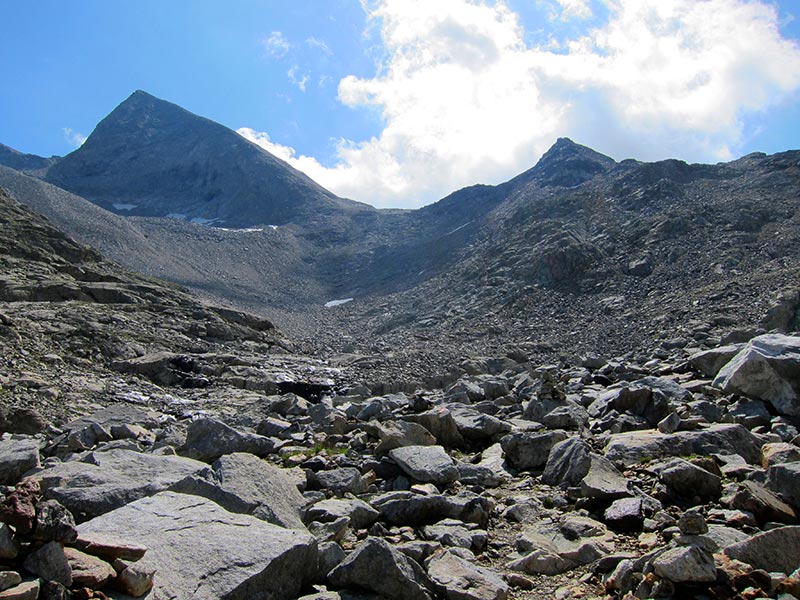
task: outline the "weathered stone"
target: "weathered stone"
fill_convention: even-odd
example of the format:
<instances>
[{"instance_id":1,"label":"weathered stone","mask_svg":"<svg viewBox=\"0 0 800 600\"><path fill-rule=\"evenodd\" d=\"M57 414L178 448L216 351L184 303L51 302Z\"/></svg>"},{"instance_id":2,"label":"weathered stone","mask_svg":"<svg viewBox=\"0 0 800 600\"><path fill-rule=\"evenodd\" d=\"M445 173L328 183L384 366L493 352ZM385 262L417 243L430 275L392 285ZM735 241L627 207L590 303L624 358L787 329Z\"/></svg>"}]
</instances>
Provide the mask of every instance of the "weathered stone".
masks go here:
<instances>
[{"instance_id":1,"label":"weathered stone","mask_svg":"<svg viewBox=\"0 0 800 600\"><path fill-rule=\"evenodd\" d=\"M340 517L332 521L323 522L315 521L308 523L308 529L320 543L327 542L338 542L342 540L347 532L350 521L348 517Z\"/></svg>"},{"instance_id":2,"label":"weathered stone","mask_svg":"<svg viewBox=\"0 0 800 600\"><path fill-rule=\"evenodd\" d=\"M74 548L66 547L64 552L72 572L73 585L81 587L87 587L91 589L101 589L112 579L117 576L116 572L110 564L98 558L82 552Z\"/></svg>"},{"instance_id":3,"label":"weathered stone","mask_svg":"<svg viewBox=\"0 0 800 600\"><path fill-rule=\"evenodd\" d=\"M537 573L551 575L562 573L581 565L588 564L614 551L613 535L603 524L586 517L568 515L555 522L542 521L526 529L523 534L517 541L517 549L523 556L506 564L507 568L531 574Z\"/></svg>"},{"instance_id":4,"label":"weathered stone","mask_svg":"<svg viewBox=\"0 0 800 600\"><path fill-rule=\"evenodd\" d=\"M763 569L769 572L777 571L787 574L791 574L800 567L800 526L788 526L774 529L754 536L724 549L723 553L732 558L746 563L757 569Z\"/></svg>"},{"instance_id":5,"label":"weathered stone","mask_svg":"<svg viewBox=\"0 0 800 600\"><path fill-rule=\"evenodd\" d=\"M357 495L363 493L367 490L368 484L357 468L351 467L343 467L325 471L311 472L308 475L308 484L314 488L329 490L338 495L349 493Z\"/></svg>"},{"instance_id":6,"label":"weathered stone","mask_svg":"<svg viewBox=\"0 0 800 600\"><path fill-rule=\"evenodd\" d=\"M783 415L800 415L800 337L777 334L765 334L750 340L742 350L721 369L714 380L714 385L726 392L739 394L768 401Z\"/></svg>"},{"instance_id":7,"label":"weathered stone","mask_svg":"<svg viewBox=\"0 0 800 600\"><path fill-rule=\"evenodd\" d=\"M67 587L72 586L72 574L70 566L62 545L57 542L49 542L44 545L27 556L23 564L24 568L28 571L47 580L55 581Z\"/></svg>"},{"instance_id":8,"label":"weathered stone","mask_svg":"<svg viewBox=\"0 0 800 600\"><path fill-rule=\"evenodd\" d=\"M677 524L682 534L687 535L699 535L707 533L709 529L705 519L701 513L696 510L688 510L679 518Z\"/></svg>"},{"instance_id":9,"label":"weathered stone","mask_svg":"<svg viewBox=\"0 0 800 600\"><path fill-rule=\"evenodd\" d=\"M455 464L458 470L458 481L465 485L477 485L488 488L492 488L500 486L503 482L507 480L504 472L500 472L487 466L480 464L465 463L460 461Z\"/></svg>"},{"instance_id":10,"label":"weathered stone","mask_svg":"<svg viewBox=\"0 0 800 600\"><path fill-rule=\"evenodd\" d=\"M776 464L769 468L767 487L774 492L778 494L785 500L793 506L796 510L800 510L800 462L792 463Z\"/></svg>"},{"instance_id":11,"label":"weathered stone","mask_svg":"<svg viewBox=\"0 0 800 600\"><path fill-rule=\"evenodd\" d=\"M440 542L443 546L456 547L477 550L482 549L487 540L487 531L471 527L460 521L452 519L445 519L434 524L423 527L422 532L426 540Z\"/></svg>"},{"instance_id":12,"label":"weathered stone","mask_svg":"<svg viewBox=\"0 0 800 600\"><path fill-rule=\"evenodd\" d=\"M796 462L800 461L800 448L792 444L781 442L776 443L770 443L764 444L761 449L761 464L763 468L768 469L773 465L783 463Z\"/></svg>"},{"instance_id":13,"label":"weathered stone","mask_svg":"<svg viewBox=\"0 0 800 600\"><path fill-rule=\"evenodd\" d=\"M147 551L147 547L140 544L122 540L113 536L101 534L83 532L79 534L74 544L74 546L89 554L100 557L109 562L112 562L119 559L137 561L143 557Z\"/></svg>"},{"instance_id":14,"label":"weathered stone","mask_svg":"<svg viewBox=\"0 0 800 600\"><path fill-rule=\"evenodd\" d=\"M539 433L516 433L508 435L502 438L500 443L506 456L506 460L515 468L521 470L536 469L546 466L552 447L567 438L566 433L559 431L550 431Z\"/></svg>"},{"instance_id":15,"label":"weathered stone","mask_svg":"<svg viewBox=\"0 0 800 600\"><path fill-rule=\"evenodd\" d=\"M382 595L392 600L430 600L433 585L421 567L415 562L399 552L381 538L370 537L328 574L328 581L338 587L353 587L365 589Z\"/></svg>"},{"instance_id":16,"label":"weathered stone","mask_svg":"<svg viewBox=\"0 0 800 600\"><path fill-rule=\"evenodd\" d=\"M614 466L610 461L603 457L592 453L590 457L590 468L579 484L583 496L602 501L609 501L632 495L628 488L628 481Z\"/></svg>"},{"instance_id":17,"label":"weathered stone","mask_svg":"<svg viewBox=\"0 0 800 600\"><path fill-rule=\"evenodd\" d=\"M18 585L22 580L20 574L14 571L0 571L0 591L3 591Z\"/></svg>"},{"instance_id":18,"label":"weathered stone","mask_svg":"<svg viewBox=\"0 0 800 600\"><path fill-rule=\"evenodd\" d=\"M207 468L204 463L183 457L146 454L129 450L115 449L104 452L93 452L82 462L72 461L60 464L43 471L35 476L40 480L46 495L56 499L78 518L93 517L115 509L141 498L163 491L186 477Z\"/></svg>"},{"instance_id":19,"label":"weathered stone","mask_svg":"<svg viewBox=\"0 0 800 600\"><path fill-rule=\"evenodd\" d=\"M406 446L391 450L389 454L390 458L395 461L406 474L416 481L429 482L443 485L455 481L458 477L458 470L453 461L442 446Z\"/></svg>"},{"instance_id":20,"label":"weathered stone","mask_svg":"<svg viewBox=\"0 0 800 600\"><path fill-rule=\"evenodd\" d=\"M426 429L421 425L408 421L384 421L383 423L375 424L374 429L371 434L374 432L381 442L378 445L375 449L375 454L379 456L386 455L390 450L406 446L431 446L436 444L436 438Z\"/></svg>"},{"instance_id":21,"label":"weathered stone","mask_svg":"<svg viewBox=\"0 0 800 600\"><path fill-rule=\"evenodd\" d=\"M671 460L661 467L659 471L659 480L668 486L671 491L681 497L690 498L697 496L701 498L719 498L722 486L720 477L701 468L684 459L677 458Z\"/></svg>"},{"instance_id":22,"label":"weathered stone","mask_svg":"<svg viewBox=\"0 0 800 600\"><path fill-rule=\"evenodd\" d=\"M446 406L441 406L429 411L413 415L403 417L404 420L416 423L420 425L433 434L439 444L449 448L459 447L463 446L465 442L464 438L460 432L452 413Z\"/></svg>"},{"instance_id":23,"label":"weathered stone","mask_svg":"<svg viewBox=\"0 0 800 600\"><path fill-rule=\"evenodd\" d=\"M676 412L672 412L657 423L657 427L658 431L664 434L668 434L673 433L678 430L681 422L680 416Z\"/></svg>"},{"instance_id":24,"label":"weathered stone","mask_svg":"<svg viewBox=\"0 0 800 600\"><path fill-rule=\"evenodd\" d=\"M235 453L247 453L262 457L272 453L274 446L273 441L269 438L255 434L238 431L218 420L210 418L202 418L192 422L188 428L186 442L180 452L187 457L211 463L223 455Z\"/></svg>"},{"instance_id":25,"label":"weathered stone","mask_svg":"<svg viewBox=\"0 0 800 600\"><path fill-rule=\"evenodd\" d=\"M308 508L305 513L305 522L317 521L324 522L334 521L342 517L347 517L354 528L359 529L368 528L379 519L380 513L364 501L357 499L328 499L316 503Z\"/></svg>"},{"instance_id":26,"label":"weathered stone","mask_svg":"<svg viewBox=\"0 0 800 600\"><path fill-rule=\"evenodd\" d=\"M135 598L143 596L153 588L156 572L154 568L143 565L139 562L127 563L118 558L114 564L114 568L119 573L113 584L114 588L122 592L127 595Z\"/></svg>"},{"instance_id":27,"label":"weathered stone","mask_svg":"<svg viewBox=\"0 0 800 600\"><path fill-rule=\"evenodd\" d=\"M590 448L588 444L579 438L574 437L556 443L551 449L542 476L542 482L549 485L557 485L576 486L588 474L591 464L591 460L589 456Z\"/></svg>"},{"instance_id":28,"label":"weathered stone","mask_svg":"<svg viewBox=\"0 0 800 600\"><path fill-rule=\"evenodd\" d=\"M305 529L300 516L306 502L289 476L280 469L251 454L235 453L221 457L210 467L187 477L170 487L174 491L206 497L231 512L247 514L277 525L293 529Z\"/></svg>"},{"instance_id":29,"label":"weathered stone","mask_svg":"<svg viewBox=\"0 0 800 600\"><path fill-rule=\"evenodd\" d=\"M20 551L20 546L14 535L14 533L8 525L4 523L0 523L0 560L15 559Z\"/></svg>"},{"instance_id":30,"label":"weathered stone","mask_svg":"<svg viewBox=\"0 0 800 600\"><path fill-rule=\"evenodd\" d=\"M39 450L37 441L33 439L0 439L0 484L9 485L16 484L25 473L40 466Z\"/></svg>"},{"instance_id":31,"label":"weathered stone","mask_svg":"<svg viewBox=\"0 0 800 600\"><path fill-rule=\"evenodd\" d=\"M510 424L491 415L486 414L468 406L453 404L449 407L459 433L467 440L478 441L494 438L500 434L511 430Z\"/></svg>"},{"instance_id":32,"label":"weathered stone","mask_svg":"<svg viewBox=\"0 0 800 600\"><path fill-rule=\"evenodd\" d=\"M427 560L426 567L429 575L439 593L449 600L505 600L508 595L508 586L499 575L485 568L473 564L447 551L443 551L436 554Z\"/></svg>"},{"instance_id":33,"label":"weathered stone","mask_svg":"<svg viewBox=\"0 0 800 600\"><path fill-rule=\"evenodd\" d=\"M467 522L476 523L482 527L486 526L491 508L491 502L485 497L467 492L463 492L454 496L435 495L423 496L407 492L393 492L371 500L371 505L380 512L382 519L394 525L409 525L413 526L434 523L444 518L451 518Z\"/></svg>"},{"instance_id":34,"label":"weathered stone","mask_svg":"<svg viewBox=\"0 0 800 600\"><path fill-rule=\"evenodd\" d=\"M80 525L80 534L102 534L124 539L134 539L150 548L140 562L142 567L158 570L153 589L154 598L194 598L198 600L225 598L232 600L267 600L293 598L304 584L313 578L316 567L316 540L307 533L282 528L247 515L230 513L207 499L173 492L162 492L154 496L142 499Z\"/></svg>"},{"instance_id":35,"label":"weathered stone","mask_svg":"<svg viewBox=\"0 0 800 600\"><path fill-rule=\"evenodd\" d=\"M604 512L603 517L604 522L613 529L617 531L640 531L643 525L644 517L642 502L641 498L622 498L614 501Z\"/></svg>"},{"instance_id":36,"label":"weathered stone","mask_svg":"<svg viewBox=\"0 0 800 600\"><path fill-rule=\"evenodd\" d=\"M761 442L749 431L741 425L717 424L703 430L693 431L682 431L671 434L664 434L651 431L636 431L612 435L605 449L605 457L614 462L620 462L627 466L638 464L645 461L673 456L724 454L739 454L751 464L759 464Z\"/></svg>"},{"instance_id":37,"label":"weathered stone","mask_svg":"<svg viewBox=\"0 0 800 600\"><path fill-rule=\"evenodd\" d=\"M744 346L744 344L730 344L732 345L722 346L699 352L693 355L689 358L690 366L705 377L713 378L717 375L721 368L727 364Z\"/></svg>"},{"instance_id":38,"label":"weathered stone","mask_svg":"<svg viewBox=\"0 0 800 600\"><path fill-rule=\"evenodd\" d=\"M55 500L46 500L38 503L36 507L36 522L33 534L34 539L42 541L57 541L63 543L73 543L77 537L77 530L73 516L65 507Z\"/></svg>"},{"instance_id":39,"label":"weathered stone","mask_svg":"<svg viewBox=\"0 0 800 600\"><path fill-rule=\"evenodd\" d=\"M6 590L0 592L0 599L5 600L38 600L41 585L38 579L31 582L24 582Z\"/></svg>"},{"instance_id":40,"label":"weathered stone","mask_svg":"<svg viewBox=\"0 0 800 600\"><path fill-rule=\"evenodd\" d=\"M744 481L731 500L731 508L751 512L761 524L770 521L791 524L797 523L797 516L794 509L775 494L760 484L752 481Z\"/></svg>"},{"instance_id":41,"label":"weathered stone","mask_svg":"<svg viewBox=\"0 0 800 600\"><path fill-rule=\"evenodd\" d=\"M711 553L694 546L678 547L667 551L661 554L652 561L652 568L657 575L675 583L710 583L716 581L717 576L715 563Z\"/></svg>"}]
</instances>

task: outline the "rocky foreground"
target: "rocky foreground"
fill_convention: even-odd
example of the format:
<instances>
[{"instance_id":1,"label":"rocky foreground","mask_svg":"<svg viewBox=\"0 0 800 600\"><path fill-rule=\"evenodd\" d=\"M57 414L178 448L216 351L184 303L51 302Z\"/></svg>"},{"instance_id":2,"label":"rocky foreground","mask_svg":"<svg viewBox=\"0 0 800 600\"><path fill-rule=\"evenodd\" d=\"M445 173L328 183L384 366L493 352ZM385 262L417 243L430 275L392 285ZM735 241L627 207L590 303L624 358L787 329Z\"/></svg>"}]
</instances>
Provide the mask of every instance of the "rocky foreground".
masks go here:
<instances>
[{"instance_id":1,"label":"rocky foreground","mask_svg":"<svg viewBox=\"0 0 800 600\"><path fill-rule=\"evenodd\" d=\"M371 378L365 364L302 355L265 320L200 302L179 289L123 272L0 194L0 569L0 598L280 599L284 598L495 599L514 598L800 598L800 339L797 315L800 293L791 291L765 315L761 330L729 329L723 337L707 334L722 323L693 323L693 335L667 341L642 358L586 355L579 360L540 365L521 349L434 366L440 375L413 385L388 378Z\"/></svg>"}]
</instances>

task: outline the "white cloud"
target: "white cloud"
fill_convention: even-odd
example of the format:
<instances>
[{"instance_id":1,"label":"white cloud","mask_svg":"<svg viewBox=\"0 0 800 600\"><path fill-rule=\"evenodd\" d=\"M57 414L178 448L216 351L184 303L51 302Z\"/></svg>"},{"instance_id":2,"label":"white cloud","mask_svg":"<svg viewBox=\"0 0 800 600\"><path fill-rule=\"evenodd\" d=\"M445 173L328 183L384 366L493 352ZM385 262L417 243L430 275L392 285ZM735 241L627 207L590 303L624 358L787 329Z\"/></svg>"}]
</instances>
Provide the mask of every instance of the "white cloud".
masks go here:
<instances>
[{"instance_id":1,"label":"white cloud","mask_svg":"<svg viewBox=\"0 0 800 600\"><path fill-rule=\"evenodd\" d=\"M87 138L85 135L68 127L62 128L62 131L65 139L69 144L75 148L77 148L83 145Z\"/></svg>"},{"instance_id":2,"label":"white cloud","mask_svg":"<svg viewBox=\"0 0 800 600\"><path fill-rule=\"evenodd\" d=\"M281 57L287 54L291 47L292 46L281 31L274 31L262 40L262 45L268 54L275 57Z\"/></svg>"},{"instance_id":3,"label":"white cloud","mask_svg":"<svg viewBox=\"0 0 800 600\"><path fill-rule=\"evenodd\" d=\"M333 52L325 41L314 37L310 37L305 40L307 45L312 48L315 48L319 50L324 54L328 56L332 56Z\"/></svg>"},{"instance_id":4,"label":"white cloud","mask_svg":"<svg viewBox=\"0 0 800 600\"><path fill-rule=\"evenodd\" d=\"M579 19L586 19L591 18L593 14L590 4L590 0L557 0L562 10L561 19L566 20L574 18Z\"/></svg>"},{"instance_id":5,"label":"white cloud","mask_svg":"<svg viewBox=\"0 0 800 600\"><path fill-rule=\"evenodd\" d=\"M620 158L630 156L649 160L674 156L692 160L728 159L741 143L744 115L766 109L800 87L800 47L780 36L776 7L758 0L603 0L609 16L607 22L558 47L528 47L518 17L502 0L364 0L371 24L379 27L386 55L373 78L344 77L339 83L339 100L349 107L374 107L381 111L385 125L379 136L368 140L339 142L337 166L327 169L312 158L289 153L287 161L338 194L382 206L413 206L434 201L455 189L478 182L497 183L529 167L562 134ZM584 18L592 13L588 1L558 0L565 16Z\"/></svg>"},{"instance_id":6,"label":"white cloud","mask_svg":"<svg viewBox=\"0 0 800 600\"><path fill-rule=\"evenodd\" d=\"M296 64L287 71L287 76L292 84L305 93L307 84L309 80L308 74L299 74L299 68Z\"/></svg>"}]
</instances>

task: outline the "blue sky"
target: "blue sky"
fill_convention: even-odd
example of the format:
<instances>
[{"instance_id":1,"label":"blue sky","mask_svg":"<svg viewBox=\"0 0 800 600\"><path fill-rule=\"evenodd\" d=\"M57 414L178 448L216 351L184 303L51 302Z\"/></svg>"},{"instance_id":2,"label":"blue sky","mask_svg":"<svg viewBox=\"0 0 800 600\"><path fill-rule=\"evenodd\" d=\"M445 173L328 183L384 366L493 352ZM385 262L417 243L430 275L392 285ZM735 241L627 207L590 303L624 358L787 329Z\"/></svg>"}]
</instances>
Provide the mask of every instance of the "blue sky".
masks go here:
<instances>
[{"instance_id":1,"label":"blue sky","mask_svg":"<svg viewBox=\"0 0 800 600\"><path fill-rule=\"evenodd\" d=\"M717 162L755 151L775 152L800 147L800 7L795 0L422 0L169 0L106 1L6 0L0 4L0 19L7 25L0 47L0 71L6 84L0 88L0 142L22 151L46 156L71 152L104 116L136 89L144 90L239 131L341 195L382 206L417 206L435 201L455 189L476 183L499 183L532 166L557 137L565 135L619 159L634 157L647 160L675 157L701 162Z\"/></svg>"}]
</instances>

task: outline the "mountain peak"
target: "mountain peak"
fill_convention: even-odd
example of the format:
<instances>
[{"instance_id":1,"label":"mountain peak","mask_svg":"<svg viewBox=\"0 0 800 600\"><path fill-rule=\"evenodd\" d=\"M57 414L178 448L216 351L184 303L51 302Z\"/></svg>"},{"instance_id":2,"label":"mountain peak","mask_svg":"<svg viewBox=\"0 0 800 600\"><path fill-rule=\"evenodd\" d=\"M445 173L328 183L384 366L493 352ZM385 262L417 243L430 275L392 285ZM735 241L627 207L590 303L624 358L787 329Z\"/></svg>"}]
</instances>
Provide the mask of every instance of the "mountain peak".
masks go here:
<instances>
[{"instance_id":1,"label":"mountain peak","mask_svg":"<svg viewBox=\"0 0 800 600\"><path fill-rule=\"evenodd\" d=\"M544 185L571 187L579 185L599 174L609 171L616 163L613 159L590 148L576 143L567 137L560 137L529 172L529 178L535 179Z\"/></svg>"}]
</instances>

